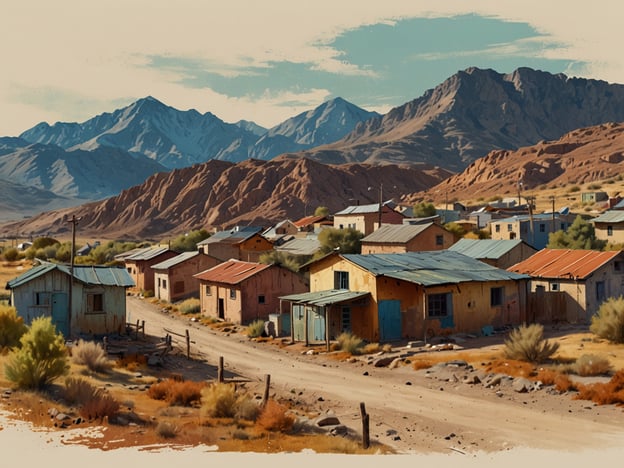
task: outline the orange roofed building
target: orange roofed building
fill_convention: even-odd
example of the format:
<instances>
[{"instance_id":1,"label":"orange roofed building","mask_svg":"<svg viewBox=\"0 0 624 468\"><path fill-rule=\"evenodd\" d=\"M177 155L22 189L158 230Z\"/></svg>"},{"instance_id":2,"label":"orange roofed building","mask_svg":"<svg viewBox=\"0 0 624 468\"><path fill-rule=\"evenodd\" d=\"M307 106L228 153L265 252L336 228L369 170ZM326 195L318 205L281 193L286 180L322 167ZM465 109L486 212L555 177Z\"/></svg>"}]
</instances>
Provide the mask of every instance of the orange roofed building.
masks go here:
<instances>
[{"instance_id":1,"label":"orange roofed building","mask_svg":"<svg viewBox=\"0 0 624 468\"><path fill-rule=\"evenodd\" d=\"M512 266L507 270L530 275L529 318L537 322L555 322L588 323L604 301L610 298L624 295L624 251L607 251L556 249L542 249L527 259Z\"/></svg>"},{"instance_id":2,"label":"orange roofed building","mask_svg":"<svg viewBox=\"0 0 624 468\"><path fill-rule=\"evenodd\" d=\"M203 316L213 317L234 323L246 325L255 320L267 320L270 314L279 312L280 296L305 292L309 291L309 286L304 277L281 266L242 261L231 259L203 272L194 275L200 282L200 294L201 312Z\"/></svg>"}]
</instances>

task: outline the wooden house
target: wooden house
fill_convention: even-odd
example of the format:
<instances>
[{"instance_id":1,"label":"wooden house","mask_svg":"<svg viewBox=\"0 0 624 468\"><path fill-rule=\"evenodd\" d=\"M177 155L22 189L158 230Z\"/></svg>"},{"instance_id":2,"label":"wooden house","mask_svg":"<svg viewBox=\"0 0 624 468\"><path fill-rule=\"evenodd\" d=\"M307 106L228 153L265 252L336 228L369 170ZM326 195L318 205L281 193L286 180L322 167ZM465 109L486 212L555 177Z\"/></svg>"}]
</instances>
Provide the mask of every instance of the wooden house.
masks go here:
<instances>
[{"instance_id":1,"label":"wooden house","mask_svg":"<svg viewBox=\"0 0 624 468\"><path fill-rule=\"evenodd\" d=\"M6 289L10 290L10 303L16 308L18 316L22 317L27 325L34 319L40 317L50 317L57 330L67 338L83 335L103 335L113 333L125 334L126 320L126 289L135 285L126 269L113 267L75 265L72 269L66 265L44 262L6 283Z\"/></svg>"},{"instance_id":2,"label":"wooden house","mask_svg":"<svg viewBox=\"0 0 624 468\"><path fill-rule=\"evenodd\" d=\"M456 240L454 234L447 230L437 223L430 222L425 224L390 224L384 225L361 240L361 254L394 253L440 250L448 249Z\"/></svg>"},{"instance_id":3,"label":"wooden house","mask_svg":"<svg viewBox=\"0 0 624 468\"><path fill-rule=\"evenodd\" d=\"M296 221L294 223L298 230L298 232L318 232L321 228L326 227L333 227L333 221L329 220L329 216L307 216Z\"/></svg>"},{"instance_id":4,"label":"wooden house","mask_svg":"<svg viewBox=\"0 0 624 468\"><path fill-rule=\"evenodd\" d=\"M178 255L178 253L166 247L148 247L137 250L132 254L123 258L126 269L135 283L135 287L140 291L147 292L154 292L154 271L151 267L156 264L164 261Z\"/></svg>"},{"instance_id":5,"label":"wooden house","mask_svg":"<svg viewBox=\"0 0 624 468\"><path fill-rule=\"evenodd\" d=\"M307 291L309 286L304 277L292 271L280 266L231 259L195 275L200 284L201 315L221 319L238 324L248 324L256 319L269 320L269 315L279 312L279 296Z\"/></svg>"},{"instance_id":6,"label":"wooden house","mask_svg":"<svg viewBox=\"0 0 624 468\"><path fill-rule=\"evenodd\" d=\"M207 255L202 252L196 251L184 252L163 262L156 264L151 267L154 271L155 290L154 291L155 297L169 302L173 302L192 297L199 297L199 281L194 275L212 267L221 262L217 259Z\"/></svg>"},{"instance_id":7,"label":"wooden house","mask_svg":"<svg viewBox=\"0 0 624 468\"><path fill-rule=\"evenodd\" d=\"M331 254L308 265L310 272L310 292L282 297L283 301L290 303L291 321L293 339L308 342L334 340L342 332L348 331L370 342L385 342L406 339L427 339L434 336L460 332L478 333L486 326L499 326L525 322L526 286L527 276L496 268L457 252L443 251L429 251L387 254L350 255Z\"/></svg>"},{"instance_id":8,"label":"wooden house","mask_svg":"<svg viewBox=\"0 0 624 468\"><path fill-rule=\"evenodd\" d=\"M462 238L450 247L449 250L461 253L499 268L505 269L528 258L538 251L520 239L510 240L480 239L472 239Z\"/></svg>"},{"instance_id":9,"label":"wooden house","mask_svg":"<svg viewBox=\"0 0 624 468\"><path fill-rule=\"evenodd\" d=\"M390 202L384 202L381 207L379 203L374 204L350 206L334 214L333 224L334 228L341 229L352 228L362 233L366 236L370 234L382 224L403 224L404 215L393 209L395 205Z\"/></svg>"},{"instance_id":10,"label":"wooden house","mask_svg":"<svg viewBox=\"0 0 624 468\"><path fill-rule=\"evenodd\" d=\"M596 314L602 302L609 298L624 295L624 251L608 251L553 249L543 249L522 262L512 266L508 270L530 276L529 320L544 323L558 322L581 323L590 323L592 315Z\"/></svg>"},{"instance_id":11,"label":"wooden house","mask_svg":"<svg viewBox=\"0 0 624 468\"><path fill-rule=\"evenodd\" d=\"M230 230L218 232L205 239L197 244L197 248L204 253L223 261L234 259L256 262L263 253L273 249L273 244L261 235L262 228L258 227L249 226L247 227L236 227Z\"/></svg>"},{"instance_id":12,"label":"wooden house","mask_svg":"<svg viewBox=\"0 0 624 468\"><path fill-rule=\"evenodd\" d=\"M490 221L491 233L491 239L505 239L509 240L520 239L538 250L543 249L548 243L550 234L561 230L566 231L572 224L577 215L559 212L552 213L544 213L529 215L517 215L501 219Z\"/></svg>"}]
</instances>

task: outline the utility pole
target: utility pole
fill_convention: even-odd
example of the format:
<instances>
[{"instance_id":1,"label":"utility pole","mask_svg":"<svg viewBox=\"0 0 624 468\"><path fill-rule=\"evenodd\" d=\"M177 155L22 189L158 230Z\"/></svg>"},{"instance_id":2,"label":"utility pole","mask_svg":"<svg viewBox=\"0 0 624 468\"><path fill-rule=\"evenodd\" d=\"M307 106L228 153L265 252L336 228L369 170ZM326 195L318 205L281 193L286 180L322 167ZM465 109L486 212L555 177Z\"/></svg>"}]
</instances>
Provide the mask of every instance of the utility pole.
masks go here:
<instances>
[{"instance_id":1,"label":"utility pole","mask_svg":"<svg viewBox=\"0 0 624 468\"><path fill-rule=\"evenodd\" d=\"M381 228L382 223L382 219L383 199L383 185L384 184L380 183L380 195L378 221L378 228Z\"/></svg>"},{"instance_id":2,"label":"utility pole","mask_svg":"<svg viewBox=\"0 0 624 468\"><path fill-rule=\"evenodd\" d=\"M68 294L68 336L67 338L71 337L72 305L73 296L74 268L75 242L75 238L76 226L80 220L80 218L76 218L73 214L70 219L66 217L68 216L64 216L64 221L72 224L72 239L71 243L70 266L70 274Z\"/></svg>"},{"instance_id":3,"label":"utility pole","mask_svg":"<svg viewBox=\"0 0 624 468\"><path fill-rule=\"evenodd\" d=\"M551 232L554 233L555 231L555 196L551 194L550 199L552 202L552 225Z\"/></svg>"}]
</instances>

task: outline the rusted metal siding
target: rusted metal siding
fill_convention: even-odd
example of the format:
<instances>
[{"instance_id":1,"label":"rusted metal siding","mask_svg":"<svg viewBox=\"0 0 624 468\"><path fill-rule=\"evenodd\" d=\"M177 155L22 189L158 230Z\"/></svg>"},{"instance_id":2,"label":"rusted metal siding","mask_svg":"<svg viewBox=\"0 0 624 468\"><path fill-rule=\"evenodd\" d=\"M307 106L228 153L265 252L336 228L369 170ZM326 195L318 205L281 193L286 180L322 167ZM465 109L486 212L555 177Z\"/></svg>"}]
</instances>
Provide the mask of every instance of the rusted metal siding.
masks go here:
<instances>
[{"instance_id":1,"label":"rusted metal siding","mask_svg":"<svg viewBox=\"0 0 624 468\"><path fill-rule=\"evenodd\" d=\"M173 302L191 297L199 297L199 280L194 275L217 265L219 259L199 253L200 254L181 263L173 266L167 270L163 271L155 271L155 297L169 302Z\"/></svg>"},{"instance_id":2,"label":"rusted metal siding","mask_svg":"<svg viewBox=\"0 0 624 468\"><path fill-rule=\"evenodd\" d=\"M611 251L603 252L591 250L551 249L543 249L530 257L526 260L511 267L507 270L530 275L532 278L571 279L586 279L601 267L616 260L621 262L624 258L622 251Z\"/></svg>"}]
</instances>

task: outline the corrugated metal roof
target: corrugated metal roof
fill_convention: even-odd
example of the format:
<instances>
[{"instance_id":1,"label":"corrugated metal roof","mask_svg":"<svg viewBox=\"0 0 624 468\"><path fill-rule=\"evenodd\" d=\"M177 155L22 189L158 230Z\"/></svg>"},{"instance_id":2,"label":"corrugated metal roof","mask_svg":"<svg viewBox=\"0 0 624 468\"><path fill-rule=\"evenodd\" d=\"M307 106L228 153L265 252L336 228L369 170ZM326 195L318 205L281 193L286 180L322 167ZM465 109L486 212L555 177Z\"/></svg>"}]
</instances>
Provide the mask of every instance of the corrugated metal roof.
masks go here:
<instances>
[{"instance_id":1,"label":"corrugated metal roof","mask_svg":"<svg viewBox=\"0 0 624 468\"><path fill-rule=\"evenodd\" d=\"M297 238L295 237L279 246L275 246L274 250L295 255L313 255L320 247L320 243L317 238Z\"/></svg>"},{"instance_id":2,"label":"corrugated metal roof","mask_svg":"<svg viewBox=\"0 0 624 468\"><path fill-rule=\"evenodd\" d=\"M141 261L150 260L170 250L168 247L147 247L149 248L142 249L136 253L132 255L124 258L125 260L136 261Z\"/></svg>"},{"instance_id":3,"label":"corrugated metal roof","mask_svg":"<svg viewBox=\"0 0 624 468\"><path fill-rule=\"evenodd\" d=\"M362 239L361 242L393 243L396 244L403 244L408 242L421 233L433 225L434 224L430 222L425 224L400 224L402 225L389 224L383 225L378 229Z\"/></svg>"},{"instance_id":4,"label":"corrugated metal roof","mask_svg":"<svg viewBox=\"0 0 624 468\"><path fill-rule=\"evenodd\" d=\"M531 215L516 215L509 217L501 219L492 220L491 223L507 223L521 221L527 222L531 220ZM532 217L534 221L551 221L553 218L553 213L539 213L537 214L533 214ZM554 216L555 220L560 220L566 214L556 212Z\"/></svg>"},{"instance_id":5,"label":"corrugated metal roof","mask_svg":"<svg viewBox=\"0 0 624 468\"><path fill-rule=\"evenodd\" d=\"M152 269L166 270L196 256L201 253L198 251L192 251L188 252L184 252L176 256L159 263L151 266Z\"/></svg>"},{"instance_id":6,"label":"corrugated metal roof","mask_svg":"<svg viewBox=\"0 0 624 468\"><path fill-rule=\"evenodd\" d=\"M521 239L507 240L485 239L469 239L463 238L448 248L449 251L455 251L476 259L498 259L519 245L523 242Z\"/></svg>"},{"instance_id":7,"label":"corrugated metal roof","mask_svg":"<svg viewBox=\"0 0 624 468\"><path fill-rule=\"evenodd\" d=\"M211 282L230 284L237 284L253 276L266 269L271 267L271 265L251 262L246 262L233 259L229 260L201 273L194 275L198 279Z\"/></svg>"},{"instance_id":8,"label":"corrugated metal roof","mask_svg":"<svg viewBox=\"0 0 624 468\"><path fill-rule=\"evenodd\" d=\"M620 209L624 208L624 199L622 199L616 204L615 204L613 208Z\"/></svg>"},{"instance_id":9,"label":"corrugated metal roof","mask_svg":"<svg viewBox=\"0 0 624 468\"><path fill-rule=\"evenodd\" d=\"M112 286L131 287L136 285L126 269L122 268L114 267L75 265L73 268L73 275L75 279L89 285L99 285ZM67 265L54 264L46 262L33 268L16 278L8 282L6 288L11 289L22 285L53 270L57 269L68 275L70 274L70 267Z\"/></svg>"},{"instance_id":10,"label":"corrugated metal roof","mask_svg":"<svg viewBox=\"0 0 624 468\"><path fill-rule=\"evenodd\" d=\"M311 224L325 220L326 216L308 216L295 221L293 224L299 228L307 226Z\"/></svg>"},{"instance_id":11,"label":"corrugated metal roof","mask_svg":"<svg viewBox=\"0 0 624 468\"><path fill-rule=\"evenodd\" d=\"M591 220L592 222L611 223L617 223L624 222L624 211L616 210L609 210L596 217Z\"/></svg>"},{"instance_id":12,"label":"corrugated metal roof","mask_svg":"<svg viewBox=\"0 0 624 468\"><path fill-rule=\"evenodd\" d=\"M427 286L475 281L497 281L527 279L528 276L497 268L460 253L448 251L439 251L415 252L387 254L372 254L364 255L350 254L340 255L345 259L378 276L385 276Z\"/></svg>"},{"instance_id":13,"label":"corrugated metal roof","mask_svg":"<svg viewBox=\"0 0 624 468\"><path fill-rule=\"evenodd\" d=\"M374 213L379 211L379 202L374 204L360 205L350 206L334 214L337 215L361 214L368 213Z\"/></svg>"},{"instance_id":14,"label":"corrugated metal roof","mask_svg":"<svg viewBox=\"0 0 624 468\"><path fill-rule=\"evenodd\" d=\"M604 252L591 250L555 249L543 249L525 260L507 269L511 271L530 275L531 277L546 278L585 279L596 270L621 254L621 251L608 251Z\"/></svg>"},{"instance_id":15,"label":"corrugated metal roof","mask_svg":"<svg viewBox=\"0 0 624 468\"><path fill-rule=\"evenodd\" d=\"M321 291L281 296L280 299L287 300L291 302L308 304L320 307L345 302L364 297L370 294L369 292L357 292L346 290L327 290Z\"/></svg>"},{"instance_id":16,"label":"corrugated metal roof","mask_svg":"<svg viewBox=\"0 0 624 468\"><path fill-rule=\"evenodd\" d=\"M230 230L220 231L214 234L200 242L196 245L203 245L220 242L235 243L240 243L258 233L262 232L262 227L247 226L245 227L238 227Z\"/></svg>"}]
</instances>

